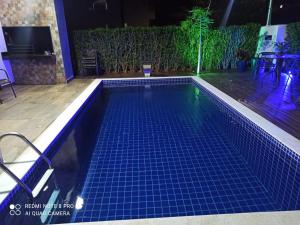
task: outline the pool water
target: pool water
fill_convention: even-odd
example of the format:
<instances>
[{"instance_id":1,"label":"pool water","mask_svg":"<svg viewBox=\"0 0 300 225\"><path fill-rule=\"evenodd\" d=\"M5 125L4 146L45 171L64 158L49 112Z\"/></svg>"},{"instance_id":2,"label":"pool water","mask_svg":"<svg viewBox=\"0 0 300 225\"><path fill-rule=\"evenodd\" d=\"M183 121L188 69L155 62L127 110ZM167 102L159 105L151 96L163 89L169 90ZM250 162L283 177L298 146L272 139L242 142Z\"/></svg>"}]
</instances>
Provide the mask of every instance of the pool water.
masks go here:
<instances>
[{"instance_id":1,"label":"pool water","mask_svg":"<svg viewBox=\"0 0 300 225\"><path fill-rule=\"evenodd\" d=\"M87 172L83 180L81 196L84 201L83 208L75 211L72 217L73 222L97 221L177 216L199 215L279 210L280 208L272 199L270 194L256 175L252 173L246 161L238 152L226 132L218 108L196 87L191 84L150 86L102 88L102 94L105 100L105 109L96 138L96 143L87 167Z\"/></svg>"},{"instance_id":2,"label":"pool water","mask_svg":"<svg viewBox=\"0 0 300 225\"><path fill-rule=\"evenodd\" d=\"M167 79L143 79L103 80L46 150L44 154L51 159L54 172L41 192L35 199L31 199L17 186L0 205L0 225L18 224L31 225L146 218L270 211L300 210L300 155L276 139L227 103L218 98L205 82L199 82L193 78L169 78ZM38 160L22 180L31 188L35 187L48 167L42 160ZM11 216L10 204L20 204L21 216ZM25 208L28 203L51 205L47 208ZM66 204L74 207L59 207Z\"/></svg>"}]
</instances>

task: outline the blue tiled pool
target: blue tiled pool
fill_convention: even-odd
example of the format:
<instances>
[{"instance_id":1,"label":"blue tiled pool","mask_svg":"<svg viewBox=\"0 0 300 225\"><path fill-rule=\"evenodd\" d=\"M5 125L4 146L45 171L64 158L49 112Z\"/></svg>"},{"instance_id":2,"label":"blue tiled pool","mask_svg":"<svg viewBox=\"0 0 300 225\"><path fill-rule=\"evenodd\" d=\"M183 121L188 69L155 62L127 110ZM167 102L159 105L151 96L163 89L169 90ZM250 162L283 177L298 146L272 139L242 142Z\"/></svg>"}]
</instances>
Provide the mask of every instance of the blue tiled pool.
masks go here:
<instances>
[{"instance_id":1,"label":"blue tiled pool","mask_svg":"<svg viewBox=\"0 0 300 225\"><path fill-rule=\"evenodd\" d=\"M119 81L104 81L97 91L98 93L92 103L93 109L89 116L83 116L63 136L55 151L49 150L48 154L53 158L58 186L61 190L61 201L66 201L67 195L69 203L75 202L79 195L84 201L81 209L72 209L70 216L53 218L48 222L80 222L197 215L288 210L300 209L300 187L299 156L260 129L189 78L157 80L149 82L145 80ZM72 169L60 164L62 151L67 155L70 151L70 136L77 147L76 153L78 162L74 173L74 165L70 164ZM87 112L92 106L85 106Z\"/></svg>"},{"instance_id":2,"label":"blue tiled pool","mask_svg":"<svg viewBox=\"0 0 300 225\"><path fill-rule=\"evenodd\" d=\"M108 101L103 121L99 132L82 193L82 197L85 201L84 207L74 217L74 221L91 221L194 215L274 210L279 209L257 177L251 173L244 159L236 151L227 136L216 113L216 107L197 88L190 84L184 85L139 87L106 88L102 91L107 97Z\"/></svg>"}]
</instances>

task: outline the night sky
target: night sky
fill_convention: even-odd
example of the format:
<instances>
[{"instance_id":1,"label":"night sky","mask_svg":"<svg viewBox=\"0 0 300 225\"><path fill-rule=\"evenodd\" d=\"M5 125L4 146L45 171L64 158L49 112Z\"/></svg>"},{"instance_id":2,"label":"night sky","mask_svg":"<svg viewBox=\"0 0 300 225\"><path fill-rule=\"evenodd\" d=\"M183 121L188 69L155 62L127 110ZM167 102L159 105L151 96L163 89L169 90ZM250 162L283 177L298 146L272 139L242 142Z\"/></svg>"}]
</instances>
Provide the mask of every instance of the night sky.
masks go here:
<instances>
[{"instance_id":1,"label":"night sky","mask_svg":"<svg viewBox=\"0 0 300 225\"><path fill-rule=\"evenodd\" d=\"M111 28L129 26L154 26L179 25L181 21L185 19L191 9L196 6L200 6L205 8L209 5L209 0L107 0L108 10L105 10L104 5L99 5L92 9L93 2L97 0L63 0L64 4L67 26L69 34L69 39L71 46L71 53L75 59L72 35L74 30L87 29L91 29L99 27L109 27ZM266 21L268 5L269 0L235 0L232 11L227 25L237 25L249 23L257 23L265 25ZM273 0L272 24L284 24L300 21L300 0ZM214 27L219 27L227 5L230 0L211 0L211 5L212 17L214 20ZM75 61L73 67L76 71Z\"/></svg>"},{"instance_id":2,"label":"night sky","mask_svg":"<svg viewBox=\"0 0 300 225\"><path fill-rule=\"evenodd\" d=\"M64 0L67 23L70 30L85 29L100 27L123 27L124 25L133 26L153 26L178 25L187 15L190 9L196 6L208 7L209 0L107 0L108 10L105 10L105 6L96 5L95 10L91 9L92 5L95 0ZM236 0L233 7L228 23L230 25L236 25L248 23L257 23L264 24L266 20L268 4L268 0ZM300 21L300 0L273 0L272 24L281 24ZM218 27L225 11L229 0L211 0L211 6L212 16L215 22L214 26Z\"/></svg>"}]
</instances>

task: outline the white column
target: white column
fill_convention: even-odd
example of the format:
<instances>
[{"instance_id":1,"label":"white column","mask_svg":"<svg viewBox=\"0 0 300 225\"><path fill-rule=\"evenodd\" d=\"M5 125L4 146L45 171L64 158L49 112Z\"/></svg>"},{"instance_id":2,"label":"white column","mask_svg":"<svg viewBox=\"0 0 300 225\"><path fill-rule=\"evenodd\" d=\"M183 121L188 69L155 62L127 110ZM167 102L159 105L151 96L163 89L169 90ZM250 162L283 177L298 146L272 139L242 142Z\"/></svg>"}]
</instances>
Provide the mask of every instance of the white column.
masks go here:
<instances>
[{"instance_id":1,"label":"white column","mask_svg":"<svg viewBox=\"0 0 300 225\"><path fill-rule=\"evenodd\" d=\"M0 23L0 68L5 68L2 58L2 52L6 52L7 50L5 41L2 28L1 21ZM4 75L1 71L0 73L0 79L6 78L5 77Z\"/></svg>"},{"instance_id":2,"label":"white column","mask_svg":"<svg viewBox=\"0 0 300 225\"><path fill-rule=\"evenodd\" d=\"M1 21L0 23L0 53L5 52L7 52L6 44L5 41L2 28Z\"/></svg>"},{"instance_id":3,"label":"white column","mask_svg":"<svg viewBox=\"0 0 300 225\"><path fill-rule=\"evenodd\" d=\"M3 52L7 52L7 48L6 43L5 41L2 26L0 21L0 68L5 69L8 73L9 77L12 82L14 82L14 78L12 72L11 66L9 60L3 60L1 55ZM2 72L0 72L0 79L6 79L6 77L4 73Z\"/></svg>"}]
</instances>

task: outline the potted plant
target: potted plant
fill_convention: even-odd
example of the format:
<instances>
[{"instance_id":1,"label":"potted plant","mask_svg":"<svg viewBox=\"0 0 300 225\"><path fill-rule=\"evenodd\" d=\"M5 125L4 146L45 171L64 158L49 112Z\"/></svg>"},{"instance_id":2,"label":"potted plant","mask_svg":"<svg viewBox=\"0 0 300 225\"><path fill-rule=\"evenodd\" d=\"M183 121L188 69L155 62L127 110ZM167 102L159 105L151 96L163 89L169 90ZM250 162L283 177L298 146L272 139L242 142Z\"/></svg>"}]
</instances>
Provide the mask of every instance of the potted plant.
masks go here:
<instances>
[{"instance_id":1,"label":"potted plant","mask_svg":"<svg viewBox=\"0 0 300 225\"><path fill-rule=\"evenodd\" d=\"M277 55L281 56L287 53L288 53L289 49L289 44L286 42L275 42L274 45L275 46Z\"/></svg>"},{"instance_id":2,"label":"potted plant","mask_svg":"<svg viewBox=\"0 0 300 225\"><path fill-rule=\"evenodd\" d=\"M237 59L237 68L238 72L243 72L247 70L247 65L249 58L249 54L245 51L239 48L237 51L236 55Z\"/></svg>"}]
</instances>

